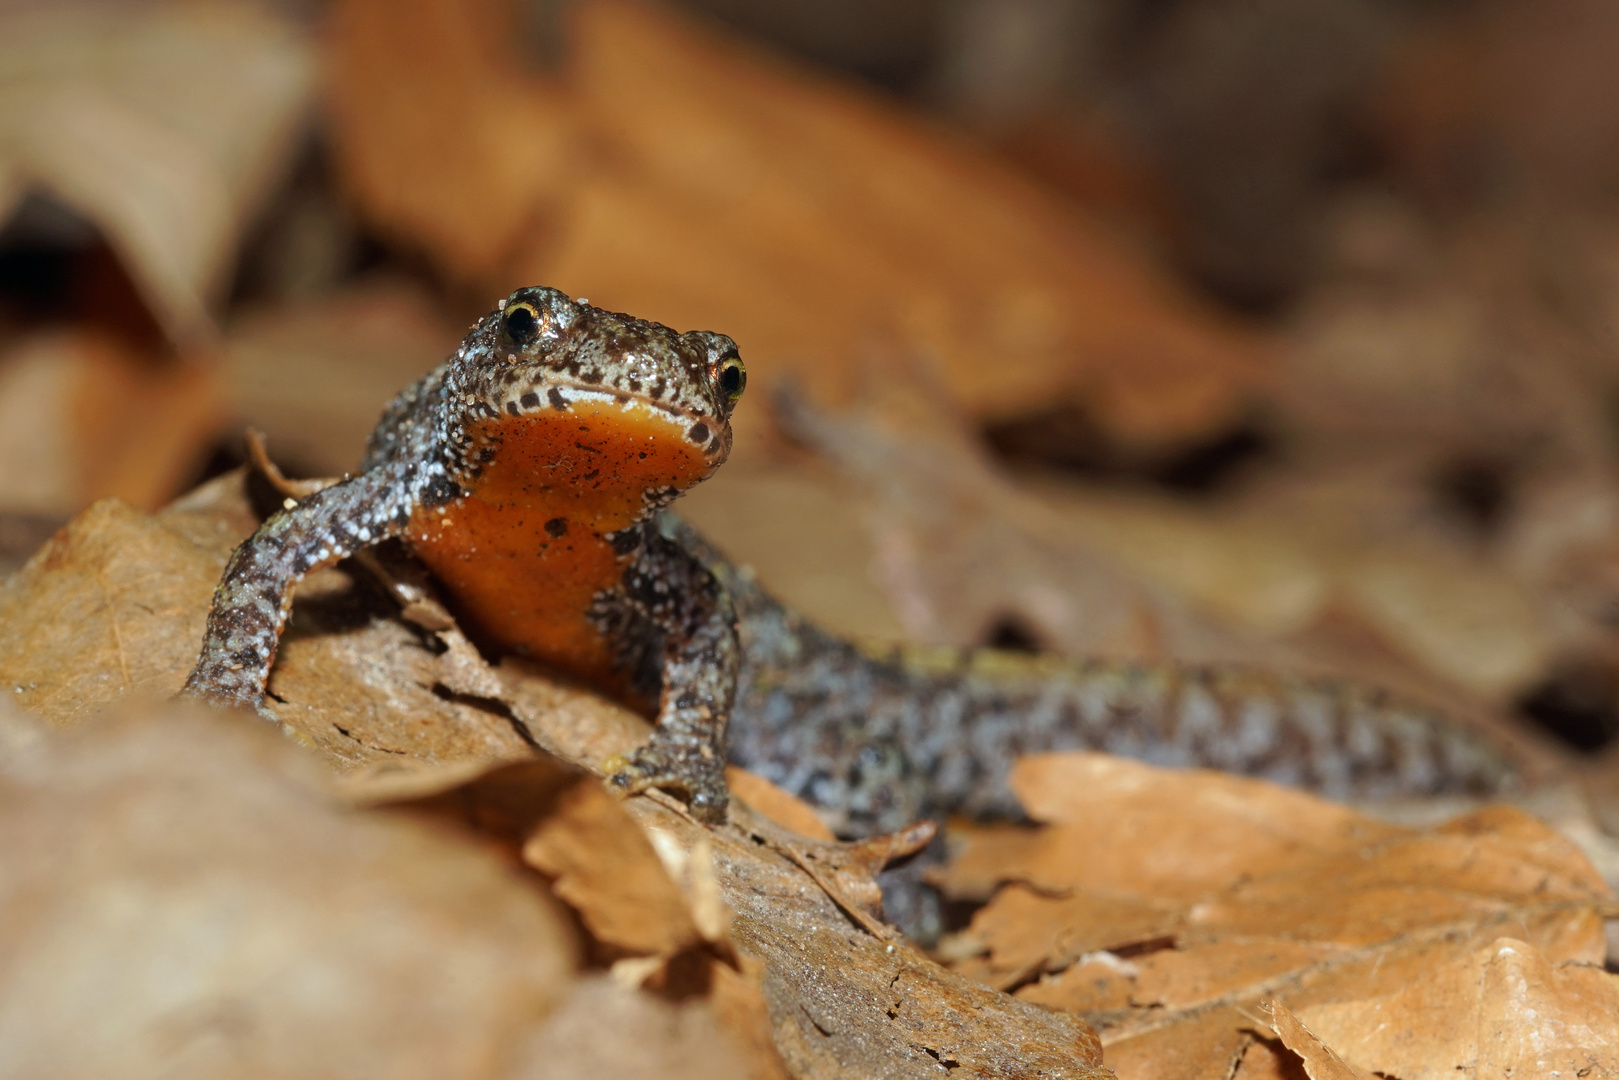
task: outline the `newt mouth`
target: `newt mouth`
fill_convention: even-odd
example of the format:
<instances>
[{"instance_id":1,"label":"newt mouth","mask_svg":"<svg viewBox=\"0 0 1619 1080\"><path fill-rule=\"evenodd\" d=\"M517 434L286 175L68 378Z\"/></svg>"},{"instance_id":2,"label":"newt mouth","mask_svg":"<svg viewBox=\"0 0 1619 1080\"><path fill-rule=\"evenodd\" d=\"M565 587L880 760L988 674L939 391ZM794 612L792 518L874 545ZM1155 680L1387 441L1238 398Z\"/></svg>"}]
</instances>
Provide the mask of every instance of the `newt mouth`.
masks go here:
<instances>
[{"instance_id":1,"label":"newt mouth","mask_svg":"<svg viewBox=\"0 0 1619 1080\"><path fill-rule=\"evenodd\" d=\"M483 405L483 411L490 420L556 418L571 414L590 418L590 423L604 423L634 429L648 438L677 440L698 450L716 465L728 455L731 443L730 425L718 417L637 393L560 379L552 379L531 386L502 400L497 407Z\"/></svg>"}]
</instances>

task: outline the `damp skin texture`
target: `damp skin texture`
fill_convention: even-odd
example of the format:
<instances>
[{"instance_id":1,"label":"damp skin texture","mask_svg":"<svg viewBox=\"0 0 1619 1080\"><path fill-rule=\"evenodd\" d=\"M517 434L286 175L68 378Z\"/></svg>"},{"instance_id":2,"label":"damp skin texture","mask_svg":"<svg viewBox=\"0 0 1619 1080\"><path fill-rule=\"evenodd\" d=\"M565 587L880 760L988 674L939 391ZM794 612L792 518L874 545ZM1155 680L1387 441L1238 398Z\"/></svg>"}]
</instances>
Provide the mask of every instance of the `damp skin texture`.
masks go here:
<instances>
[{"instance_id":1,"label":"damp skin texture","mask_svg":"<svg viewBox=\"0 0 1619 1080\"><path fill-rule=\"evenodd\" d=\"M748 571L729 562L687 524L666 513L661 526L682 548L696 554L724 586L738 615L742 662L731 726L730 759L821 808L831 828L847 838L890 832L920 818L1019 819L1023 813L1008 784L1011 767L1022 754L1072 750L1102 751L1174 767L1203 767L1264 778L1334 798L1359 800L1492 795L1514 789L1521 781L1509 751L1451 720L1365 685L1233 667L1130 664L920 647L862 648L824 632L762 590Z\"/></svg>"},{"instance_id":2,"label":"damp skin texture","mask_svg":"<svg viewBox=\"0 0 1619 1080\"><path fill-rule=\"evenodd\" d=\"M723 769L739 659L734 611L718 581L691 555L653 527L662 507L723 464L731 446L730 415L746 381L734 342L718 333L685 332L577 302L555 289L531 288L515 292L472 328L454 356L390 403L375 430L360 472L275 514L233 554L214 596L200 657L182 693L217 703L259 709L298 580L374 544L398 537L446 587L458 616L482 642L557 665L615 694L657 703L654 739L616 766L611 780L626 792L661 786L683 793L699 818L723 821L727 800Z\"/></svg>"},{"instance_id":3,"label":"damp skin texture","mask_svg":"<svg viewBox=\"0 0 1619 1080\"><path fill-rule=\"evenodd\" d=\"M619 694L656 704L657 734L613 775L625 791L660 785L682 792L708 821L724 816L723 759L730 758L814 804L845 837L892 831L924 816L1017 817L1007 777L1018 754L1069 749L1102 750L1168 765L1201 766L1263 777L1344 799L1499 793L1517 779L1508 754L1465 729L1365 687L1239 670L1127 665L916 649L872 653L828 635L777 602L664 506L721 464L730 450L729 418L743 381L732 341L717 334L684 333L573 301L552 289L524 289L473 327L458 353L387 407L359 474L275 514L233 556L215 595L202 654L184 692L227 704L260 708L294 585L305 575L386 538L399 537L444 583L459 617L485 643L548 660Z\"/></svg>"}]
</instances>

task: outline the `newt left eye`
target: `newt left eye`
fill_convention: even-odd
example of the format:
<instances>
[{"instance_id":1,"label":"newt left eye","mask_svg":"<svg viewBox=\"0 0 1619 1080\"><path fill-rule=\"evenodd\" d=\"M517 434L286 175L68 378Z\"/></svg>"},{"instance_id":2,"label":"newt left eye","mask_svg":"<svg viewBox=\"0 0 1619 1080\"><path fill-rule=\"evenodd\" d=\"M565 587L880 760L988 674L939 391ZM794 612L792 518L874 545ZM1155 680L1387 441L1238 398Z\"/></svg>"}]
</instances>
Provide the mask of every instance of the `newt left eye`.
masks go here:
<instances>
[{"instance_id":1,"label":"newt left eye","mask_svg":"<svg viewBox=\"0 0 1619 1080\"><path fill-rule=\"evenodd\" d=\"M525 346L531 343L538 337L542 327L542 317L532 304L526 303L507 304L502 315L503 328L508 339L518 346Z\"/></svg>"},{"instance_id":2,"label":"newt left eye","mask_svg":"<svg viewBox=\"0 0 1619 1080\"><path fill-rule=\"evenodd\" d=\"M746 374L745 369L739 357L733 355L725 358L720 362L716 375L716 382L721 393L733 403L740 398L746 386Z\"/></svg>"}]
</instances>

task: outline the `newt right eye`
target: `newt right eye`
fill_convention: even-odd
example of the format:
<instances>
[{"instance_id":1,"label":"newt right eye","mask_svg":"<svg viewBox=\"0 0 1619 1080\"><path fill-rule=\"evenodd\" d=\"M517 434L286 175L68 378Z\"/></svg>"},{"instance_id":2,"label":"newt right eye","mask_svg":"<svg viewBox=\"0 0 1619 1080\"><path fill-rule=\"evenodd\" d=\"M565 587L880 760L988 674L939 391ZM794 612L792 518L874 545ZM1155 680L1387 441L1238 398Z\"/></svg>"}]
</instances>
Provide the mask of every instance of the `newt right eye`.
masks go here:
<instances>
[{"instance_id":1,"label":"newt right eye","mask_svg":"<svg viewBox=\"0 0 1619 1080\"><path fill-rule=\"evenodd\" d=\"M718 386L722 394L733 403L740 398L746 384L746 373L741 359L734 354L723 359L718 368L717 377Z\"/></svg>"},{"instance_id":2,"label":"newt right eye","mask_svg":"<svg viewBox=\"0 0 1619 1080\"><path fill-rule=\"evenodd\" d=\"M538 311L529 303L507 304L503 313L503 328L508 340L519 346L525 346L533 342L539 335L542 325L542 319Z\"/></svg>"}]
</instances>

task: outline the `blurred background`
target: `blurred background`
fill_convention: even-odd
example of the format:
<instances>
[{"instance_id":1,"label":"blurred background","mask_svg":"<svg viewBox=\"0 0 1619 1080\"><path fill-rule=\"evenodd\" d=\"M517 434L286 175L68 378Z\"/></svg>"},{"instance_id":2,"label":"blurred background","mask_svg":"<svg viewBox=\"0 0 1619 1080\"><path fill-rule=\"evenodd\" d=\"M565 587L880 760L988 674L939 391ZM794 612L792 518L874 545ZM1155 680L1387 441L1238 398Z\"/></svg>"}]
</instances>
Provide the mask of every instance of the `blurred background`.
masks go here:
<instances>
[{"instance_id":1,"label":"blurred background","mask_svg":"<svg viewBox=\"0 0 1619 1080\"><path fill-rule=\"evenodd\" d=\"M151 509L243 460L242 430L256 426L290 474L334 475L353 467L382 404L445 356L468 323L517 285L550 284L610 309L734 336L751 371L731 463L681 507L789 601L841 633L1074 654L1251 662L1370 679L1533 736L1596 767L1613 764L1619 721L1619 73L1619 8L1607 0L854 0L369 0L155 3L10 0L0 7L0 563L15 568L70 515L108 494Z\"/></svg>"}]
</instances>

